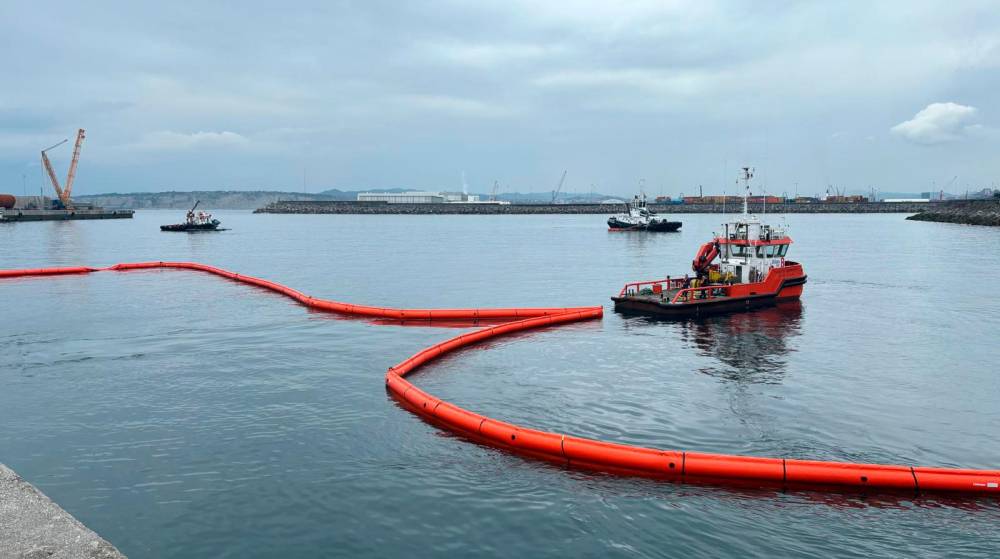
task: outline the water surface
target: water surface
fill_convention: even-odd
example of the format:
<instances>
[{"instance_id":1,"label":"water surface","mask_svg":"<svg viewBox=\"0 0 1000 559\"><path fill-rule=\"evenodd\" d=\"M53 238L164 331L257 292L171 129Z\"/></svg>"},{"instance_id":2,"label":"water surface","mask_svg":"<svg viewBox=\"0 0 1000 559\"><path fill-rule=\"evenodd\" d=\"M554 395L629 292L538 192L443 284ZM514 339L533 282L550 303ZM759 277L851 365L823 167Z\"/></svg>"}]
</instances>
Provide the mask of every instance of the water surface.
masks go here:
<instances>
[{"instance_id":1,"label":"water surface","mask_svg":"<svg viewBox=\"0 0 1000 559\"><path fill-rule=\"evenodd\" d=\"M384 369L458 329L389 326L308 311L284 297L207 275L180 271L147 271L2 281L0 458L131 557L442 556L448 554L496 556L931 556L963 553L994 556L1000 551L1000 508L995 502L725 490L575 472L520 458L447 435L400 408L383 390ZM904 221L903 215L790 215L791 257L803 262L809 278L801 305L692 322L660 322L612 313L608 299L626 281L685 273L695 250L722 221L719 215L684 215L681 234L607 233L601 216L291 216L217 212L231 232L195 235L160 233L157 226L181 218L177 212L143 211L134 220L0 225L0 269L149 260L194 260L284 283L314 296L385 306L433 307L607 305L605 319L505 338L451 355L412 377L421 388L473 410L524 425L614 441L666 448L776 456L987 468L1000 468L1000 382L996 373L1000 304L991 281L1000 270L998 229Z\"/></svg>"}]
</instances>

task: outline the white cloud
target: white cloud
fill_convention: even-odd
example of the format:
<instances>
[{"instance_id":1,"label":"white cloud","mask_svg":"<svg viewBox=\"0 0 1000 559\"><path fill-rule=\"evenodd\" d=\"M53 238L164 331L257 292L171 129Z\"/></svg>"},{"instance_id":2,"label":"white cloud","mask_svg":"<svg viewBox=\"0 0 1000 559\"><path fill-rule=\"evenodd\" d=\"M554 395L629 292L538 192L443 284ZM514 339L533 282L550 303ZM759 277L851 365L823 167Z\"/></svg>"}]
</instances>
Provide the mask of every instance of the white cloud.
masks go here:
<instances>
[{"instance_id":1,"label":"white cloud","mask_svg":"<svg viewBox=\"0 0 1000 559\"><path fill-rule=\"evenodd\" d=\"M244 136L230 131L214 132L207 132L201 131L187 134L170 131L158 131L146 135L132 147L144 151L183 151L198 148L241 147L249 144L249 140Z\"/></svg>"},{"instance_id":2,"label":"white cloud","mask_svg":"<svg viewBox=\"0 0 1000 559\"><path fill-rule=\"evenodd\" d=\"M427 55L459 65L482 68L487 68L502 64L519 63L532 60L543 59L567 53L568 49L560 45L547 45L524 43L471 43L450 41L424 44L414 50L421 55Z\"/></svg>"},{"instance_id":3,"label":"white cloud","mask_svg":"<svg viewBox=\"0 0 1000 559\"><path fill-rule=\"evenodd\" d=\"M950 102L930 104L912 118L893 127L890 132L914 143L929 145L959 140L969 132L982 127L971 122L978 111L974 107L962 105Z\"/></svg>"},{"instance_id":4,"label":"white cloud","mask_svg":"<svg viewBox=\"0 0 1000 559\"><path fill-rule=\"evenodd\" d=\"M446 95L431 95L413 94L393 96L393 100L405 109L425 111L449 114L455 116L482 118L497 118L511 115L513 111L505 107L491 104L478 100Z\"/></svg>"},{"instance_id":5,"label":"white cloud","mask_svg":"<svg viewBox=\"0 0 1000 559\"><path fill-rule=\"evenodd\" d=\"M545 75L536 79L534 83L541 87L597 88L609 87L624 89L636 89L652 93L690 95L698 94L707 89L714 80L714 76L698 71L668 71L640 68L629 68L625 69L580 71L566 71Z\"/></svg>"}]
</instances>

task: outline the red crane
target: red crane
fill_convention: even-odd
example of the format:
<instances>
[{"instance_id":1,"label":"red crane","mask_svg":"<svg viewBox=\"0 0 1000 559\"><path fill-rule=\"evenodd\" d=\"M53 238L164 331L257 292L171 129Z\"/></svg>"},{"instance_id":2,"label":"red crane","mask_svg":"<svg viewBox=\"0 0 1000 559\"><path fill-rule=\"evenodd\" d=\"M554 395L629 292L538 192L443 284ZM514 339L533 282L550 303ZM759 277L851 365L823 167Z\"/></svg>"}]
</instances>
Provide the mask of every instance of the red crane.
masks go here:
<instances>
[{"instance_id":1,"label":"red crane","mask_svg":"<svg viewBox=\"0 0 1000 559\"><path fill-rule=\"evenodd\" d=\"M52 165L46 153L47 152L66 143L68 139L62 141L41 151L42 162L60 202L64 209L73 209L71 198L72 189L75 178L82 143L85 137L85 130L79 128L72 158L67 176L65 189L61 187Z\"/></svg>"}]
</instances>

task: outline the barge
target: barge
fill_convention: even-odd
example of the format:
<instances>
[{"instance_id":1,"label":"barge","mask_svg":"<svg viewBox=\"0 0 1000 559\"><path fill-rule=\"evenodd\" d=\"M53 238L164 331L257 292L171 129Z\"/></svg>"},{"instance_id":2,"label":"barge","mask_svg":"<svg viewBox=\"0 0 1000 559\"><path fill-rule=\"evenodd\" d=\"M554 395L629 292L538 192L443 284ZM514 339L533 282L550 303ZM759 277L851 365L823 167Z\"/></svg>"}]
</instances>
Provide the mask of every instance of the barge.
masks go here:
<instances>
[{"instance_id":1,"label":"barge","mask_svg":"<svg viewBox=\"0 0 1000 559\"><path fill-rule=\"evenodd\" d=\"M12 222L35 221L91 220L100 219L133 219L134 210L126 209L109 210L101 208L79 209L69 210L61 209L8 209L0 208L0 223Z\"/></svg>"},{"instance_id":2,"label":"barge","mask_svg":"<svg viewBox=\"0 0 1000 559\"><path fill-rule=\"evenodd\" d=\"M626 283L617 296L611 298L615 305L615 310L627 314L638 314L661 317L697 317L723 313L745 311L774 305L780 302L798 300L802 293L807 277L800 263L785 259L792 241L783 228L762 223L757 217L748 213L745 198L743 215L723 225L723 232L701 246L692 263L693 276L669 277L659 280ZM752 175L749 168L744 168L744 178L748 184Z\"/></svg>"}]
</instances>

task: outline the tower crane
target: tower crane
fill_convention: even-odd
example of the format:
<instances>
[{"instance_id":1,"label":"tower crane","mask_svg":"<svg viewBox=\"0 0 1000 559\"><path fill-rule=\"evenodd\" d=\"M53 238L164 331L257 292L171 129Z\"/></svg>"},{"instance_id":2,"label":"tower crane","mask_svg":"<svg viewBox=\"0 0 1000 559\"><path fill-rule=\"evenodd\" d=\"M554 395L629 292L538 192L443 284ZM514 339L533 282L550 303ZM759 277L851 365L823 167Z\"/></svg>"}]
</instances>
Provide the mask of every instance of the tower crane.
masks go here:
<instances>
[{"instance_id":1,"label":"tower crane","mask_svg":"<svg viewBox=\"0 0 1000 559\"><path fill-rule=\"evenodd\" d=\"M68 138L41 151L41 156L42 162L57 195L59 201L64 209L73 209L73 205L71 199L72 188L75 180L76 172L82 143L85 137L85 130L79 128L65 185L65 188L61 187L52 165L47 155L47 152L68 142Z\"/></svg>"},{"instance_id":2,"label":"tower crane","mask_svg":"<svg viewBox=\"0 0 1000 559\"><path fill-rule=\"evenodd\" d=\"M551 203L555 203L556 200L562 188L567 174L567 170L564 171L559 181L556 189L552 192L552 196Z\"/></svg>"}]
</instances>

